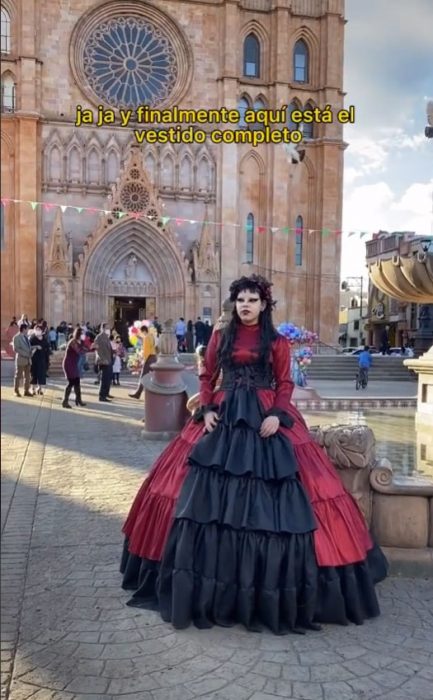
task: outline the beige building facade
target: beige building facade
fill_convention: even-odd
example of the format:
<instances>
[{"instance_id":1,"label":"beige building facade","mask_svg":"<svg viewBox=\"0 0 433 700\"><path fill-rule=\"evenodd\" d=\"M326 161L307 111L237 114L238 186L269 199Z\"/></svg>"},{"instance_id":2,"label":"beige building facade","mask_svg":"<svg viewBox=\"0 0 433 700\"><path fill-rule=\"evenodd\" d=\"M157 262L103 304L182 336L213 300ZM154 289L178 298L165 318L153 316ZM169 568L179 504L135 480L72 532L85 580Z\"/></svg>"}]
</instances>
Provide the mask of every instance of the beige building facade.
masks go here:
<instances>
[{"instance_id":1,"label":"beige building facade","mask_svg":"<svg viewBox=\"0 0 433 700\"><path fill-rule=\"evenodd\" d=\"M294 164L281 144L215 144L208 139L202 144L137 144L133 129L149 127L131 123L123 129L118 122L118 108L135 110L142 103L154 108L211 109L276 109L288 104L288 126L291 109L330 105L335 112L343 106L344 0L175 0L94 2L90 0L2 0L2 252L2 329L13 315L44 316L51 325L63 321L97 323L104 320L126 324L135 317L190 318L201 316L215 322L233 278L256 271L272 279L277 303L276 321L289 320L317 332L324 343L338 342L340 235L321 235L321 229L341 229L343 154L342 126L338 123L304 124L303 161ZM98 127L94 124L75 125L77 104L96 113L99 106L116 111L116 123Z\"/></svg>"}]
</instances>

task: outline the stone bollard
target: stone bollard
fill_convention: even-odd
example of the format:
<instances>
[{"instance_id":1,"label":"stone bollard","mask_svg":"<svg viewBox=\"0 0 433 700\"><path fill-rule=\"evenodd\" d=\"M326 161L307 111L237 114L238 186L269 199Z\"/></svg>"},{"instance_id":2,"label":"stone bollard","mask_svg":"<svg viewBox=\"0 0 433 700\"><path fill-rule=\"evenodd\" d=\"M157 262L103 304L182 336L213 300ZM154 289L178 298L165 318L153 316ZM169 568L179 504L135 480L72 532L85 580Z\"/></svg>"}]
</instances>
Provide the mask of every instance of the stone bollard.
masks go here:
<instances>
[{"instance_id":1,"label":"stone bollard","mask_svg":"<svg viewBox=\"0 0 433 700\"><path fill-rule=\"evenodd\" d=\"M145 428L142 432L142 436L146 439L155 440L164 440L173 438L181 431L188 416L185 404L185 393L187 389L182 378L182 373L185 368L176 355L177 345L173 322L171 319L163 324L163 329L160 339L159 352L157 360L151 367L151 372L144 377L143 381L145 392Z\"/></svg>"}]
</instances>

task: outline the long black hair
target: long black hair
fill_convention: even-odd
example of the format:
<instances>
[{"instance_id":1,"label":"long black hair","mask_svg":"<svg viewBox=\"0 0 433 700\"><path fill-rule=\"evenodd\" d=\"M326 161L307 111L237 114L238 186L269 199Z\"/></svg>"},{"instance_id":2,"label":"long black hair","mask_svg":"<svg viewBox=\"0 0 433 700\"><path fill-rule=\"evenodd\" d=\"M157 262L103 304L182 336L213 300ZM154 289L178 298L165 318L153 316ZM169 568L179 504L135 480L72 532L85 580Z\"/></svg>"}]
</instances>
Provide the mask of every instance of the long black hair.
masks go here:
<instances>
[{"instance_id":1,"label":"long black hair","mask_svg":"<svg viewBox=\"0 0 433 700\"><path fill-rule=\"evenodd\" d=\"M266 302L265 310L261 311L259 316L260 336L260 343L258 349L259 356L258 361L264 364L268 361L272 342L279 336L272 322L272 309L276 302L273 301L271 291L272 284L263 277L254 274L248 277L244 276L233 282L230 287L230 301L235 302L240 292L245 291L259 294L261 301ZM230 321L223 331L217 354L218 360L218 369L231 364L231 358L235 341L237 330L241 322L234 305L232 312L232 317Z\"/></svg>"}]
</instances>

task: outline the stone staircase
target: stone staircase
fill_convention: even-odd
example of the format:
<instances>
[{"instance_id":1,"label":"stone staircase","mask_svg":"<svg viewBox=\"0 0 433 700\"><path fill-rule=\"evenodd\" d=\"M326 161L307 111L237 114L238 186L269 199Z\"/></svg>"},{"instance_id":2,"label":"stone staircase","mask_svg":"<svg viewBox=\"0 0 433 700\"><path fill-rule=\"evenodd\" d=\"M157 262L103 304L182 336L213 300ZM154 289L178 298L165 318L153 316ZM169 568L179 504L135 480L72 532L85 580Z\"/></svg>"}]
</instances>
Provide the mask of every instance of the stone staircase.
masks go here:
<instances>
[{"instance_id":1,"label":"stone staircase","mask_svg":"<svg viewBox=\"0 0 433 700\"><path fill-rule=\"evenodd\" d=\"M358 358L344 355L314 355L308 373L308 378L312 380L324 380L333 381L354 379L358 368ZM373 356L373 366L368 374L371 381L416 381L416 374L403 365L403 358L383 356ZM63 376L62 362L64 355L64 351L55 351L50 359L50 377L56 377ZM178 356L180 362L190 369L197 366L197 356L192 353L182 353ZM87 360L91 369L93 369L94 353L88 353Z\"/></svg>"},{"instance_id":2,"label":"stone staircase","mask_svg":"<svg viewBox=\"0 0 433 700\"><path fill-rule=\"evenodd\" d=\"M354 380L358 369L358 357L339 355L314 355L308 371L308 378L312 380ZM369 372L369 379L372 381L416 381L417 378L415 373L404 366L402 357L379 356L373 356L373 365Z\"/></svg>"}]
</instances>

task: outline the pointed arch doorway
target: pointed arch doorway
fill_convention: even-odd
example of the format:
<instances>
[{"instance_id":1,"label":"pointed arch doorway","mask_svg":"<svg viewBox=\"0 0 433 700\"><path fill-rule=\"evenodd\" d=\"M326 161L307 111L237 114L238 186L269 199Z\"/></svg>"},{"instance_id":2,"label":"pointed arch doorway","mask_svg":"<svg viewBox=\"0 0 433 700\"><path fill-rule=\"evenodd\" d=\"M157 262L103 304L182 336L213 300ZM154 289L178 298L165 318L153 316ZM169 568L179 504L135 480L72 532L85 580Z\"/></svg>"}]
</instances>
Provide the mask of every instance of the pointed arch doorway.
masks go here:
<instances>
[{"instance_id":1,"label":"pointed arch doorway","mask_svg":"<svg viewBox=\"0 0 433 700\"><path fill-rule=\"evenodd\" d=\"M103 235L87 254L80 270L82 281L82 301L83 317L94 324L107 321L117 326L122 323L123 337L125 327L131 320L132 315L139 314L134 320L151 317L157 315L162 322L180 317L184 313L186 300L186 278L183 262L176 247L167 232L160 231L150 223L138 219L134 221L128 220L117 224Z\"/></svg>"}]
</instances>

